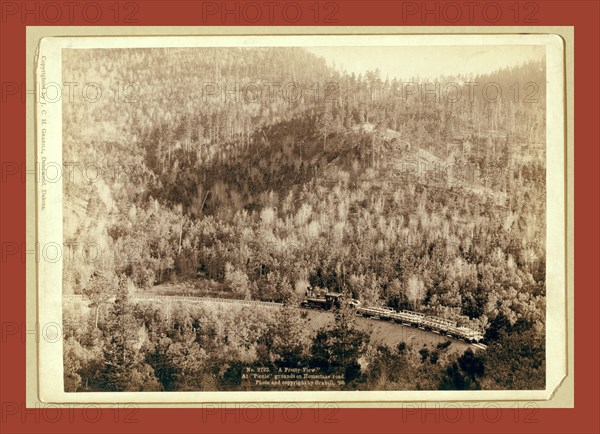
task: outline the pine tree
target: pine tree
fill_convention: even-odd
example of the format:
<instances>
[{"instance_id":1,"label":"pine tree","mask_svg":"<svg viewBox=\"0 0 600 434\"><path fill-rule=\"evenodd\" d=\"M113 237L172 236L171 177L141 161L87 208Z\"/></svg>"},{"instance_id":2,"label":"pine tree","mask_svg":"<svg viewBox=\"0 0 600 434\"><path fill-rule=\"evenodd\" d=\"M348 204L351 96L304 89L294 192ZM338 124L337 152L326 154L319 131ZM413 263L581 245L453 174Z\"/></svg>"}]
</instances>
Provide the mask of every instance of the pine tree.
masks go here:
<instances>
[{"instance_id":1,"label":"pine tree","mask_svg":"<svg viewBox=\"0 0 600 434\"><path fill-rule=\"evenodd\" d=\"M332 132L334 124L334 119L333 117L331 104L326 102L323 108L323 112L319 120L318 124L318 128L323 137L323 150L327 150L327 139L328 135Z\"/></svg>"},{"instance_id":2,"label":"pine tree","mask_svg":"<svg viewBox=\"0 0 600 434\"><path fill-rule=\"evenodd\" d=\"M138 334L141 324L134 316L134 305L130 302L128 291L125 284L121 284L114 303L108 313L106 322L102 324L104 365L101 377L103 390L112 391L123 391L152 390L158 387L158 383L151 368L143 362L143 355L139 349L139 338Z\"/></svg>"},{"instance_id":3,"label":"pine tree","mask_svg":"<svg viewBox=\"0 0 600 434\"><path fill-rule=\"evenodd\" d=\"M98 326L99 314L101 306L109 301L116 293L118 285L118 280L112 271L103 270L95 271L87 283L83 286L82 291L85 297L90 300L90 305L95 311L95 327L97 330Z\"/></svg>"}]
</instances>

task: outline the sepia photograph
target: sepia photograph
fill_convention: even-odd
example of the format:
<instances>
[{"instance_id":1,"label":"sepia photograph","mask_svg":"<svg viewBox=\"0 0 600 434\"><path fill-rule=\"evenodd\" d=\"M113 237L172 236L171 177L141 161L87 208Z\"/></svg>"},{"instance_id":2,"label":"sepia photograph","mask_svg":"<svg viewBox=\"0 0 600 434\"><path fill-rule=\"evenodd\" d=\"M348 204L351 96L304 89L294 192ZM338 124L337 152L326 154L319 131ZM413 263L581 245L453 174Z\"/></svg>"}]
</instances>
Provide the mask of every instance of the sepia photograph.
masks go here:
<instances>
[{"instance_id":1,"label":"sepia photograph","mask_svg":"<svg viewBox=\"0 0 600 434\"><path fill-rule=\"evenodd\" d=\"M562 155L562 137L550 147L552 120L561 119L562 89L547 90L563 81L550 72L547 37L443 36L435 37L358 37L184 38L67 38L38 57L37 74L47 99L55 95L46 82L52 62L58 72L60 101L54 105L47 138L38 136L38 160L47 165L58 152L61 176L53 196L42 189L39 205L57 217L56 226L42 224L47 237L59 233L62 254L49 291L40 287L40 302L59 311L61 335L58 375L63 392L237 392L290 392L547 391L548 366L561 358L547 349L551 321L555 346L564 345L561 304L560 249L549 250L549 236L564 237L560 224L549 229L551 218L562 218L564 203L548 179L564 171L550 155ZM50 133L61 138L54 154L40 157L50 145ZM549 290L553 284L559 301L550 303Z\"/></svg>"}]
</instances>

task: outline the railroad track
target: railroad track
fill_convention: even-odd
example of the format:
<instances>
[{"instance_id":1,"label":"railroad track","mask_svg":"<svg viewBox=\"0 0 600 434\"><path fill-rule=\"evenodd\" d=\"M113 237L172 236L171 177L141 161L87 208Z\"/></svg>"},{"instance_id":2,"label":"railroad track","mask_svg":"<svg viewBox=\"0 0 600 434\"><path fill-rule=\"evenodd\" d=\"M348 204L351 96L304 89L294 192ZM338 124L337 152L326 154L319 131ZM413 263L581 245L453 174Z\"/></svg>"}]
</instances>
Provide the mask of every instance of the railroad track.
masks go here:
<instances>
[{"instance_id":1,"label":"railroad track","mask_svg":"<svg viewBox=\"0 0 600 434\"><path fill-rule=\"evenodd\" d=\"M219 303L234 304L250 306L259 306L264 307L279 308L284 307L282 303L235 299L218 298L208 297L180 296L143 295L132 295L131 298L136 301L161 301L172 302L174 301L192 303ZM85 296L78 294L74 295L65 295L64 298L74 300L85 300Z\"/></svg>"},{"instance_id":2,"label":"railroad track","mask_svg":"<svg viewBox=\"0 0 600 434\"><path fill-rule=\"evenodd\" d=\"M131 299L138 301L182 302L189 303L213 303L234 304L248 306L256 306L272 308L279 308L283 307L283 303L249 300L233 299L206 297L154 295L132 295ZM82 294L78 294L74 295L64 295L63 298L69 300L79 300L83 301L87 299ZM483 350L487 348L486 344L478 343L469 343L474 347ZM420 328L419 329L436 334L440 334L435 331L427 330Z\"/></svg>"},{"instance_id":3,"label":"railroad track","mask_svg":"<svg viewBox=\"0 0 600 434\"><path fill-rule=\"evenodd\" d=\"M363 307L357 306L356 313L364 317L377 319L387 321L391 321L408 326L416 327L435 334L446 335L463 340L472 344L479 344L484 337L482 333L476 330L463 326L459 326L457 322L433 316L426 315L422 313L403 310L398 312L393 309L382 307Z\"/></svg>"}]
</instances>

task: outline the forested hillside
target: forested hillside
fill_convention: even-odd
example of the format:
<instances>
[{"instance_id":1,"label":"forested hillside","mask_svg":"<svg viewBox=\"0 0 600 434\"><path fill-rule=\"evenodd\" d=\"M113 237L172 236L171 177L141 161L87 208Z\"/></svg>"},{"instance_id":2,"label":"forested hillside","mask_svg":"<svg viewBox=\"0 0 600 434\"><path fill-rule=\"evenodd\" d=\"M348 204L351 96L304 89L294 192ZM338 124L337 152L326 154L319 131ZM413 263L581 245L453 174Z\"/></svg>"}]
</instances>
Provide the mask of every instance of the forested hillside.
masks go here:
<instances>
[{"instance_id":1,"label":"forested hillside","mask_svg":"<svg viewBox=\"0 0 600 434\"><path fill-rule=\"evenodd\" d=\"M65 265L64 293L84 293L97 306L126 286L136 291L158 291L167 284L182 285L190 294L274 301L296 306L309 288L345 293L367 305L385 305L430 313L487 330L490 344L521 331L543 341L545 317L545 64L531 63L477 77L441 77L436 83L478 83L471 99L465 90L462 99L436 98L415 90L436 84L383 78L376 69L362 76L348 75L327 67L324 61L299 48L193 49L64 50L64 81L101 83L104 95L97 102L63 102L64 161L77 161L89 170L75 173L74 182L65 182L65 238L78 241L83 250ZM438 379L425 388L509 387L502 378L460 383L444 365ZM401 348L390 354L381 349L371 354L371 366L385 365L384 358L406 365L408 354ZM213 352L180 323L175 340L195 340L199 358ZM110 328L116 307L97 311L92 329ZM201 387L211 389L225 377L212 363L198 379L211 377ZM144 322L150 345L159 345L160 329L151 329L149 313L138 314L139 325ZM152 349L142 347L156 388L177 387L153 376ZM496 83L503 95L491 102L480 89L487 83ZM219 362L233 370L241 361L238 353ZM379 384L375 370L361 384ZM543 342L536 347L535 358L543 358ZM357 335L356 345L364 345L364 338ZM397 378L398 388L407 386Z\"/></svg>"}]
</instances>

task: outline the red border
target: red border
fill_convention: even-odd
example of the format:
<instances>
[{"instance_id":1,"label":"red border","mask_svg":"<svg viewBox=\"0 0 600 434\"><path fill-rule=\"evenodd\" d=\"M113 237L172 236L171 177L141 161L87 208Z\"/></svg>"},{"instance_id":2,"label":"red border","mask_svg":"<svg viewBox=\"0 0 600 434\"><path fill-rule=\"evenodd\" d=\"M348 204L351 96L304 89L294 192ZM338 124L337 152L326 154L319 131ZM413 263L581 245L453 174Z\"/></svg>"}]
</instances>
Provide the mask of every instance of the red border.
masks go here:
<instances>
[{"instance_id":1,"label":"red border","mask_svg":"<svg viewBox=\"0 0 600 434\"><path fill-rule=\"evenodd\" d=\"M283 6L291 2L279 0L271 16L264 1L258 1L264 12L258 21L250 22L254 16L250 7L240 1L240 19L233 13L222 17L223 2L141 0L120 2L102 0L82 1L76 2L1 1L1 78L2 86L0 159L2 163L0 232L2 243L0 310L2 319L1 372L1 431L5 433L44 432L70 433L89 432L248 432L398 432L490 432L599 433L598 316L599 295L598 262L599 133L598 128L599 111L598 62L599 42L599 3L595 1L475 2L472 17L463 1L455 2L464 10L461 18L454 22L451 7L446 2L366 1L319 2L321 14L315 23L314 1L298 1L283 12ZM263 409L259 421L251 423L256 414L249 411L233 413L210 410L203 413L197 409L140 409L127 421L130 411L104 410L96 423L96 411L39 409L25 411L25 400L25 264L20 254L11 254L13 247L22 253L25 240L25 176L20 176L25 160L25 98L20 95L21 85L25 80L25 25L312 25L555 25L574 26L576 37L576 136L578 143L575 155L577 198L590 197L576 203L577 225L575 232L577 261L575 280L578 293L576 304L576 386L575 409L524 411L502 410L500 418L494 409L463 411L455 423L449 423L458 414L452 410L440 411L386 410L382 409L304 410L299 417L292 408L287 411ZM420 13L424 9L441 11L439 20L433 12L424 16ZM294 23L296 5L304 12ZM133 12L134 22L125 22L126 14ZM227 7L235 12L235 2L227 1ZM56 21L56 4L60 7L61 17ZM96 10L103 12L97 21L93 21ZM515 4L521 13L517 19L514 15ZM494 21L497 7L503 15ZM115 6L121 13L115 23ZM533 11L535 15L525 22L526 15ZM25 7L30 12L23 17Z\"/></svg>"}]
</instances>

